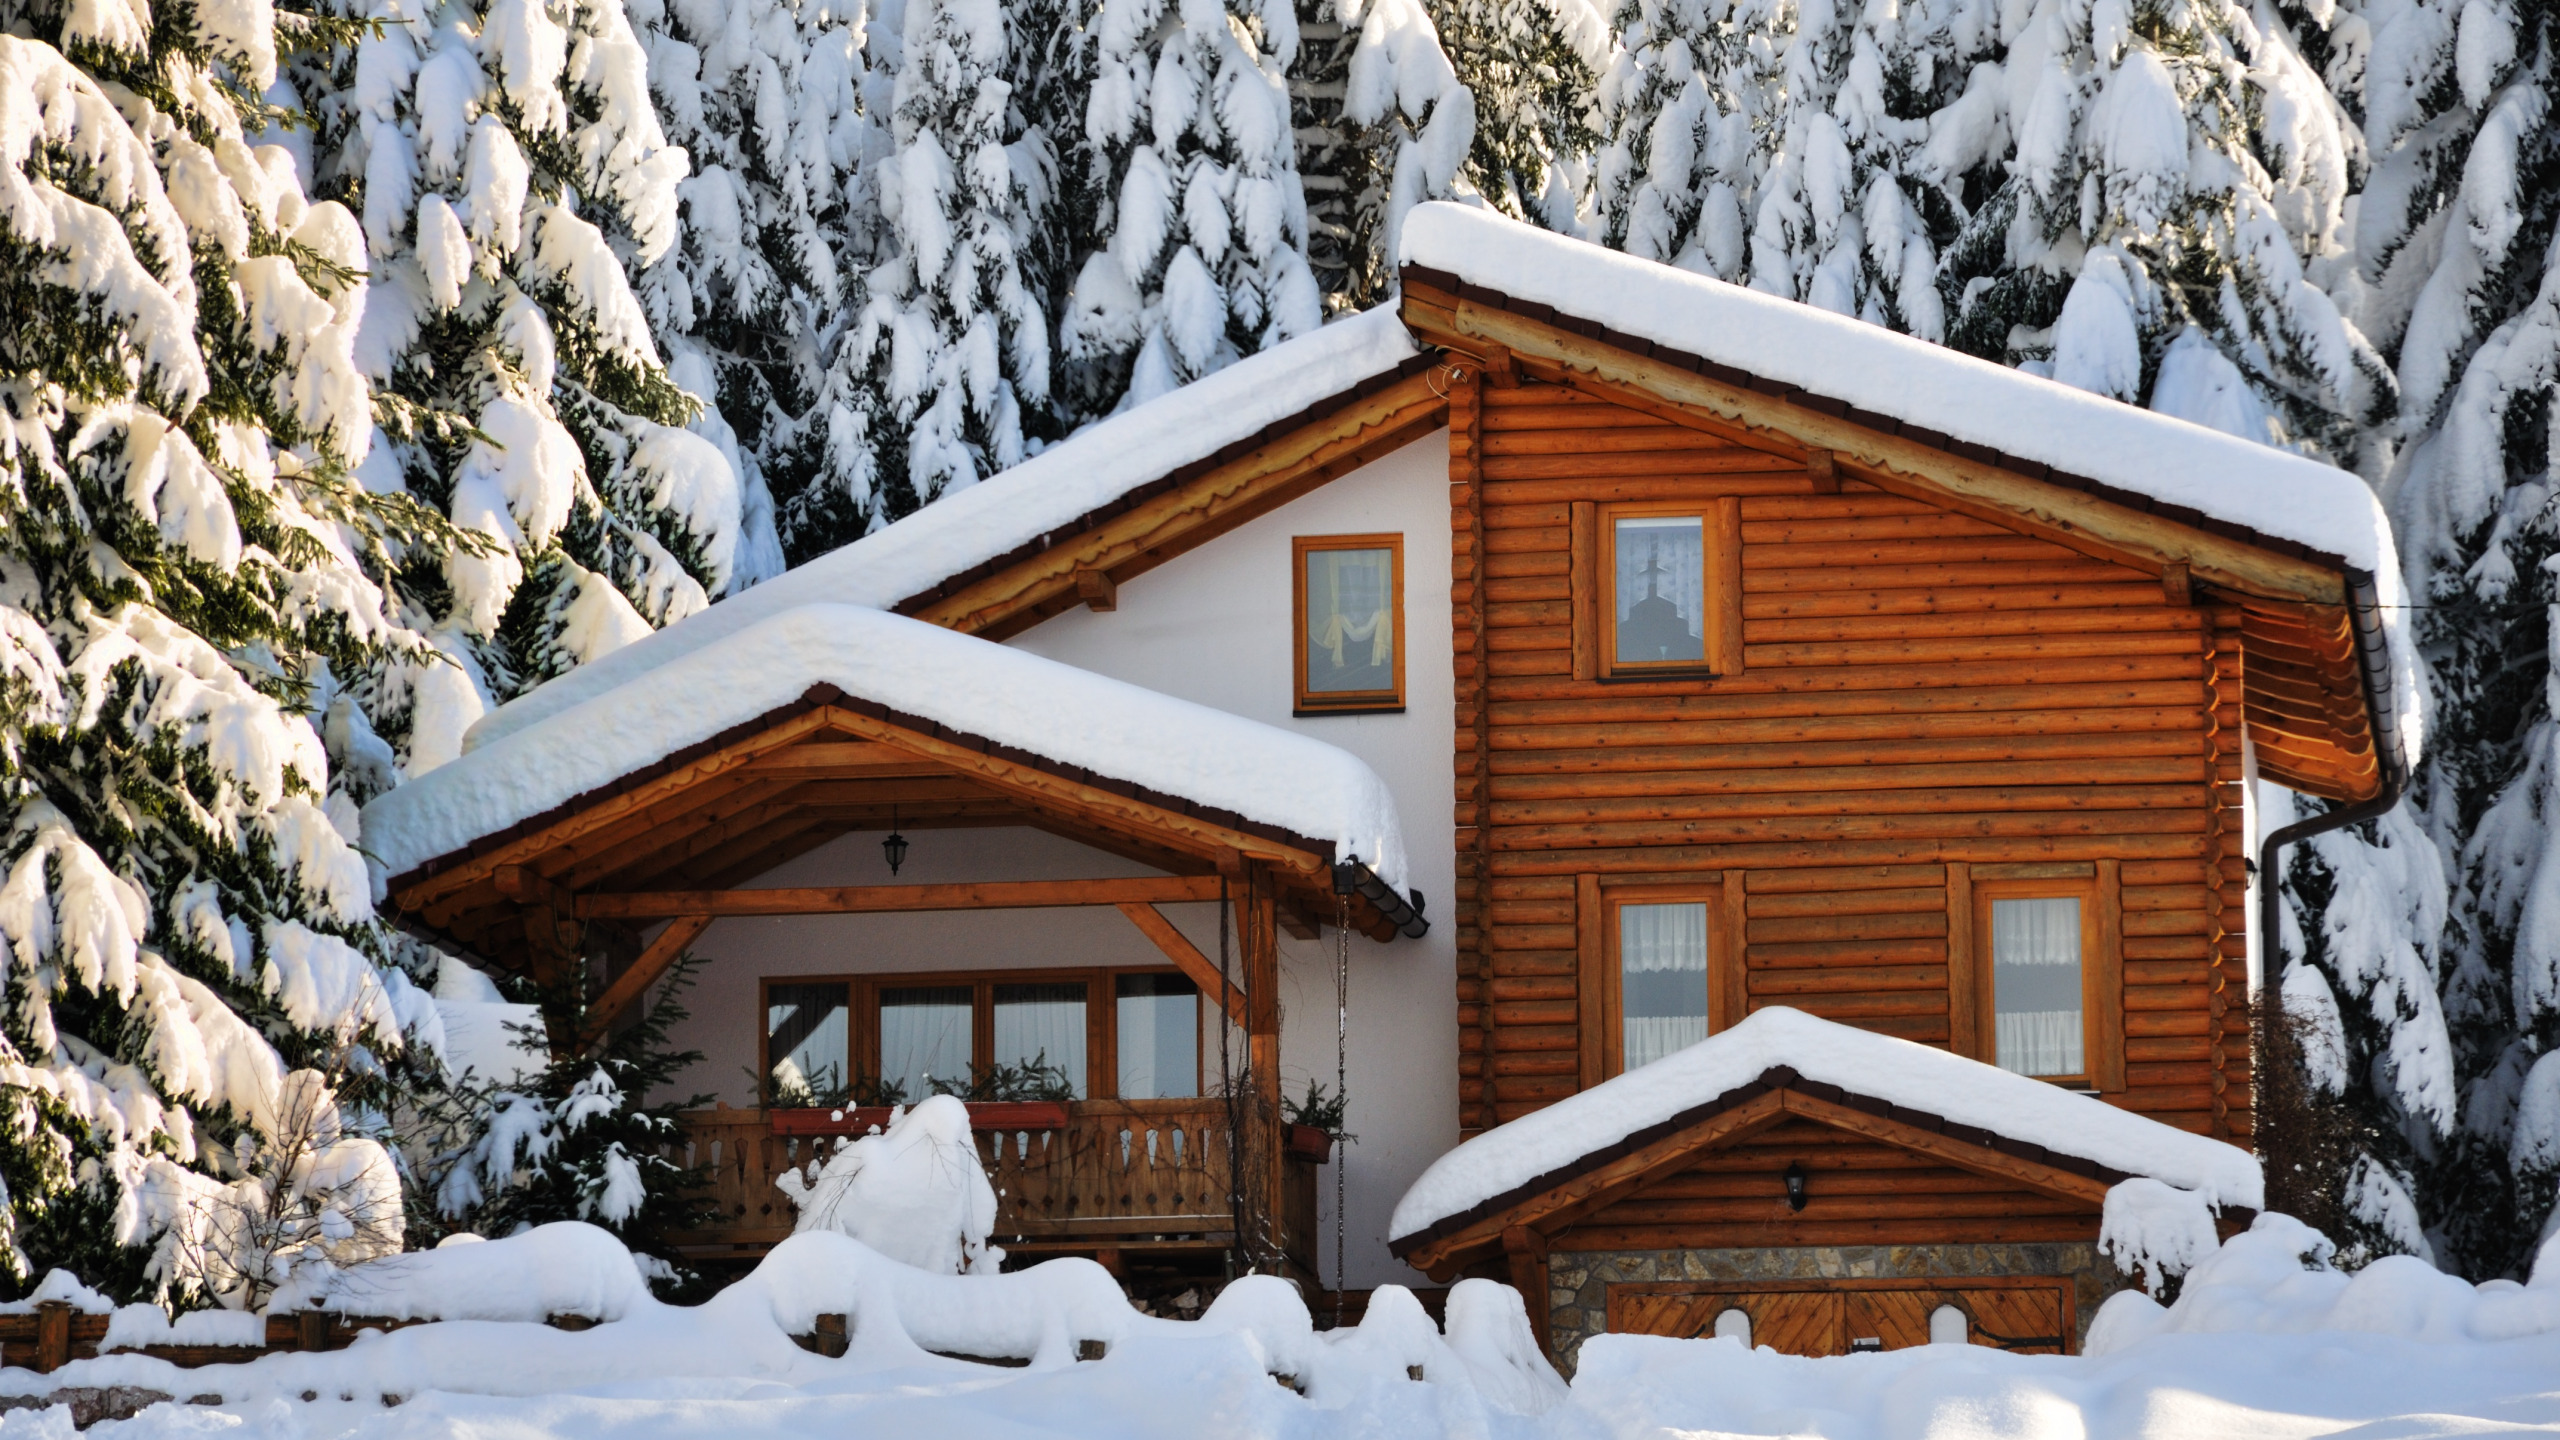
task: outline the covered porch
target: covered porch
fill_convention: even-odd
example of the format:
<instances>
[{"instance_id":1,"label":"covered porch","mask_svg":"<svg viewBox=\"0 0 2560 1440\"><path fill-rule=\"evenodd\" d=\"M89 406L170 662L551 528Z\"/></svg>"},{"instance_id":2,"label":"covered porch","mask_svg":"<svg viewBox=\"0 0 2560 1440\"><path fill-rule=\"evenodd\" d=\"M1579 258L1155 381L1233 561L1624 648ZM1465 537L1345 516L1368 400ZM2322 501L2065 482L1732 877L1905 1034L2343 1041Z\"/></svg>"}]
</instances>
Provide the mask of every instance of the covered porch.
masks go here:
<instances>
[{"instance_id":1,"label":"covered porch","mask_svg":"<svg viewBox=\"0 0 2560 1440\"><path fill-rule=\"evenodd\" d=\"M828 974L703 974L704 985L749 986L757 1016L753 1104L689 1114L686 1154L709 1175L713 1225L671 1241L707 1261L751 1257L792 1231L793 1210L773 1180L886 1117L885 1101L922 1099L925 1086L996 1098L974 1105L981 1157L1002 1199L995 1240L1015 1254L1186 1255L1311 1275L1322 1133L1289 1127L1281 1100L1279 935L1354 930L1381 941L1424 932L1420 896L1397 891L1402 847L1381 781L1355 758L1318 742L929 626L847 606L791 610L612 693L504 736L376 802L366 836L392 873L385 909L491 968L538 982L555 1053L593 1052L644 1011L649 994L718 927L798 917L902 917L955 928L964 916L1065 914L1118 927L1092 965L914 975L880 949L850 944ZM1103 873L894 881L881 842L1038 833ZM1166 1034L1194 1015L1193 1072L1171 1042L1148 1070L1128 1055L1131 1007Z\"/></svg>"}]
</instances>

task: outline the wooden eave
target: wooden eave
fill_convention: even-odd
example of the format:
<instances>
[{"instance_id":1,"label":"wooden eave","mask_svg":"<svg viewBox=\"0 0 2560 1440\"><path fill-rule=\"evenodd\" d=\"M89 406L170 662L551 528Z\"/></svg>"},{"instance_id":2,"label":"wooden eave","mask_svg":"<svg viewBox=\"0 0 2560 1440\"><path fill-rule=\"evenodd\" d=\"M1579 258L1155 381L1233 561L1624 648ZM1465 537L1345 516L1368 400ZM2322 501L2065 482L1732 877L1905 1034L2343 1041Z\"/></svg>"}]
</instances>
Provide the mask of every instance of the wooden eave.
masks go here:
<instances>
[{"instance_id":1,"label":"wooden eave","mask_svg":"<svg viewBox=\"0 0 2560 1440\"><path fill-rule=\"evenodd\" d=\"M2383 781L2372 716L2351 634L2349 566L2338 556L1866 410L1463 281L1448 273L1408 265L1402 273L1401 316L1416 338L1501 372L1572 386L1673 421L1785 454L1829 453L1834 472L2051 541L2088 555L2164 577L2179 568L2199 589L2198 603L2237 606L2243 636L2245 717L2263 775L2296 790L2354 802L2379 794Z\"/></svg>"},{"instance_id":2,"label":"wooden eave","mask_svg":"<svg viewBox=\"0 0 2560 1440\"><path fill-rule=\"evenodd\" d=\"M385 909L402 922L513 971L540 972L546 960L599 946L623 961L638 953L640 927L662 919L760 912L728 889L852 830L1004 825L1037 827L1180 877L1211 877L1253 866L1273 875L1303 913L1332 915L1334 846L1229 812L1066 765L820 686L796 701L391 879ZM1374 905L1354 899L1353 926L1384 940L1395 932ZM875 896L819 910L895 909ZM1076 902L1119 904L1111 895Z\"/></svg>"},{"instance_id":3,"label":"wooden eave","mask_svg":"<svg viewBox=\"0 0 2560 1440\"><path fill-rule=\"evenodd\" d=\"M1505 1233L1524 1229L1550 1241L1586 1217L1689 1166L1700 1156L1793 1118L1824 1124L1926 1156L1935 1161L2099 1210L2108 1188L2129 1176L2089 1160L1803 1077L1788 1066L1767 1069L1756 1080L1637 1131L1466 1210L1389 1243L1392 1253L1439 1279L1504 1252ZM2227 1210L2224 1221L2245 1224L2250 1217Z\"/></svg>"},{"instance_id":4,"label":"wooden eave","mask_svg":"<svg viewBox=\"0 0 2560 1440\"><path fill-rule=\"evenodd\" d=\"M1075 606L1446 425L1446 387L1435 385L1431 372L1444 362L1428 349L1387 373L1370 377L1205 458L1132 490L1023 546L956 575L891 607L901 614L990 639L1003 639Z\"/></svg>"}]
</instances>

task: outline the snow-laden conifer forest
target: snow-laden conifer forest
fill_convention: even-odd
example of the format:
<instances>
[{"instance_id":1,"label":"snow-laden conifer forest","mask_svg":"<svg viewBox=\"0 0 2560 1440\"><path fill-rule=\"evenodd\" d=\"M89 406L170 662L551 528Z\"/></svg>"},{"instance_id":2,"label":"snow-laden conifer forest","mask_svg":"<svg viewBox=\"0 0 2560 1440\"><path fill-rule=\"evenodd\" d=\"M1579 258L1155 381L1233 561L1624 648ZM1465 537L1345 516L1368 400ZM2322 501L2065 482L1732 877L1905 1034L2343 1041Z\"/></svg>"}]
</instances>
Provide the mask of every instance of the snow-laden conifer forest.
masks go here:
<instances>
[{"instance_id":1,"label":"snow-laden conifer forest","mask_svg":"<svg viewBox=\"0 0 2560 1440\"><path fill-rule=\"evenodd\" d=\"M2560 1186L2560 773L2552 456L2560 425L2560 165L2553 7L2520 0L1230 0L0 0L0 931L9 953L0 1026L0 1286L20 1293L60 1266L117 1302L258 1304L308 1255L346 1262L451 1235L571 1218L623 1231L680 1205L649 1140L667 1125L665 1013L586 1062L455 1077L439 1008L581 1001L508 993L376 918L358 807L456 757L474 720L531 688L1018 463L1091 423L1394 296L1398 226L1417 202L1455 198L2351 469L2391 508L2429 665L2431 750L2403 807L2289 853L2280 984L2309 1090L2352 1121L2290 1193L2328 1196L2346 1261L2408 1253L2475 1281L2525 1278ZM2268 791L2269 824L2321 805Z\"/></svg>"}]
</instances>

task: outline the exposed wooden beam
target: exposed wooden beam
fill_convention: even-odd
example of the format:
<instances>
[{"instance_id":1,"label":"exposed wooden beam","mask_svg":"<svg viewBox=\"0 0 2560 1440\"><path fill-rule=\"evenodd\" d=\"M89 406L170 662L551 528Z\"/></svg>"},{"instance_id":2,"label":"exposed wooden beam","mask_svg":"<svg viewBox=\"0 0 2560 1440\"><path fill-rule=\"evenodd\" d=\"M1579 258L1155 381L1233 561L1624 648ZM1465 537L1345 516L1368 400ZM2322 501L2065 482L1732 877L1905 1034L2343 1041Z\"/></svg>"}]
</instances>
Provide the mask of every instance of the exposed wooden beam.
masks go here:
<instances>
[{"instance_id":1,"label":"exposed wooden beam","mask_svg":"<svg viewBox=\"0 0 2560 1440\"><path fill-rule=\"evenodd\" d=\"M920 763L911 754L874 742L829 741L799 744L758 759L747 768L755 775L787 775L835 778L887 778L941 774L940 768Z\"/></svg>"},{"instance_id":2,"label":"exposed wooden beam","mask_svg":"<svg viewBox=\"0 0 2560 1440\"><path fill-rule=\"evenodd\" d=\"M690 891L589 894L575 897L579 917L643 919L684 916L767 916L1064 907L1216 901L1220 893L1216 877L1161 877L1155 878Z\"/></svg>"},{"instance_id":3,"label":"exposed wooden beam","mask_svg":"<svg viewBox=\"0 0 2560 1440\"><path fill-rule=\"evenodd\" d=\"M1247 1025L1247 1017L1242 996L1220 973L1217 967L1151 903L1123 902L1117 906L1207 997L1221 997L1230 1023L1240 1029Z\"/></svg>"},{"instance_id":4,"label":"exposed wooden beam","mask_svg":"<svg viewBox=\"0 0 2560 1440\"><path fill-rule=\"evenodd\" d=\"M2152 569L2169 560L2185 560L2195 579L2247 594L2335 604L2344 602L2344 577L2333 570L1929 446L1606 344L1484 303L1408 286L1401 306L1407 325L1429 338L1449 338L1467 349L1500 344L1525 361L1538 360L1628 386L1749 426L1783 435L1805 447L1833 450L1838 462L1889 491L1986 508L2003 519L2092 554L2123 551L2145 558Z\"/></svg>"},{"instance_id":5,"label":"exposed wooden beam","mask_svg":"<svg viewBox=\"0 0 2560 1440\"><path fill-rule=\"evenodd\" d=\"M1183 814L945 739L921 735L856 711L830 707L828 712L836 724L849 731L867 734L979 779L1028 803L1105 831L1135 830L1169 846L1189 848L1204 858L1230 852L1272 864L1299 883L1328 883L1331 857L1196 816Z\"/></svg>"},{"instance_id":6,"label":"exposed wooden beam","mask_svg":"<svg viewBox=\"0 0 2560 1440\"><path fill-rule=\"evenodd\" d=\"M1787 1113L1875 1139L1978 1174L2008 1180L2049 1196L2103 1207L2109 1182L2013 1155L1997 1149L1788 1089L1781 1092Z\"/></svg>"},{"instance_id":7,"label":"exposed wooden beam","mask_svg":"<svg viewBox=\"0 0 2560 1440\"><path fill-rule=\"evenodd\" d=\"M706 915L676 917L608 987L589 1008L581 1044L591 1048L609 1033L614 1023L672 966L686 948L710 926L714 918Z\"/></svg>"},{"instance_id":8,"label":"exposed wooden beam","mask_svg":"<svg viewBox=\"0 0 2560 1440\"><path fill-rule=\"evenodd\" d=\"M1076 594L1089 610L1098 613L1108 613L1116 610L1117 584L1110 572L1096 568L1080 568L1073 573Z\"/></svg>"}]
</instances>

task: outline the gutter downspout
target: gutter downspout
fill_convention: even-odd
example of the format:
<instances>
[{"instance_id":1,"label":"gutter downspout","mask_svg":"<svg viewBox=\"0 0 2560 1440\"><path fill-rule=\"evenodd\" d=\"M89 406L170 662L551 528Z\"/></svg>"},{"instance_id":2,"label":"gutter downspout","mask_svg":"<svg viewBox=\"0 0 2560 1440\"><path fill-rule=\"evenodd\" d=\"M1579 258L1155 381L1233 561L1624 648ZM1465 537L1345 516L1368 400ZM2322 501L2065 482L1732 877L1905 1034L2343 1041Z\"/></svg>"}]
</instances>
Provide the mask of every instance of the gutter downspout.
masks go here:
<instances>
[{"instance_id":1,"label":"gutter downspout","mask_svg":"<svg viewBox=\"0 0 2560 1440\"><path fill-rule=\"evenodd\" d=\"M2373 574L2351 569L2346 574L2352 640L2372 726L2382 787L2368 800L2282 827L2261 840L2256 877L2259 889L2261 970L2256 1052L2261 1058L2271 1055L2281 1017L2282 916L2277 853L2285 846L2389 813L2407 793L2411 776L2392 707L2390 660Z\"/></svg>"}]
</instances>

